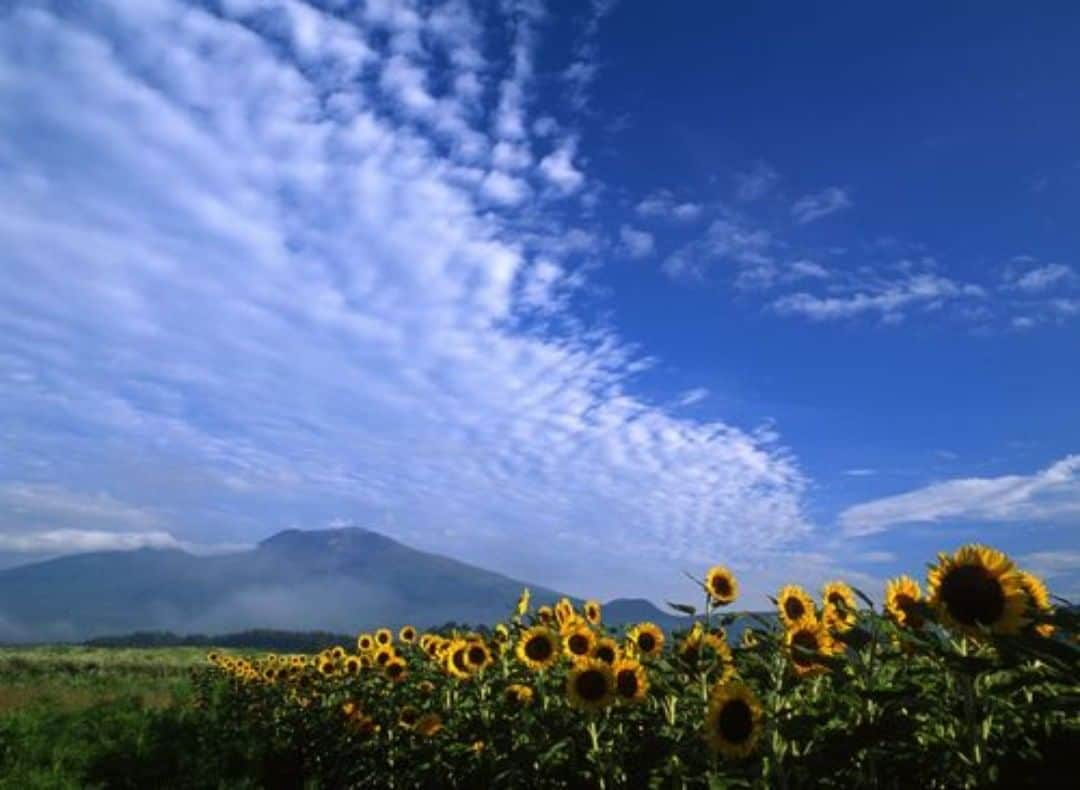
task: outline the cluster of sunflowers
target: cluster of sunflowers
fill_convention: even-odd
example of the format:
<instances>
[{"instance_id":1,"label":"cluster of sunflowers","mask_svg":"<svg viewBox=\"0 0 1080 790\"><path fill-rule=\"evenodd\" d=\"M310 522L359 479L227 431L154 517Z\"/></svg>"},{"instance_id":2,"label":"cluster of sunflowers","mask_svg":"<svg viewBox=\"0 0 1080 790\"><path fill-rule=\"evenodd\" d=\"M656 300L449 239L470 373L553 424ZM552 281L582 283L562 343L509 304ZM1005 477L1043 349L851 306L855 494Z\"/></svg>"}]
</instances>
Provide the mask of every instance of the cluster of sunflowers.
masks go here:
<instances>
[{"instance_id":1,"label":"cluster of sunflowers","mask_svg":"<svg viewBox=\"0 0 1080 790\"><path fill-rule=\"evenodd\" d=\"M532 709L533 722L548 720L547 731L528 742L537 749L529 770L538 770L560 742L552 734L580 716L589 783L631 784L641 778L630 755L635 739L654 762L647 775L734 775L797 786L798 760L811 765L813 737L800 745L799 710L829 709L834 719L842 714L863 727L884 726L892 714L920 720L920 702L890 710L900 692L876 687L896 682L905 673L933 672L959 645L966 660L999 661L1007 655L1011 669L1029 665L1040 672L1076 661L1075 632L1071 625L1055 633L1056 622L1076 622L1053 610L1045 585L996 550L974 544L940 556L928 575L926 597L915 580L904 575L887 583L880 615L865 595L842 581L829 581L821 590L820 606L804 588L790 584L777 592L775 617L723 613L739 596L739 585L731 570L717 564L698 583L704 593L704 609L676 603L689 625L671 634L649 621L618 630L604 625L601 604L591 599L578 606L568 599L534 608L525 589L507 622L474 631L423 632L411 626L358 634L355 650L336 645L313 656L271 655L249 658L210 654L211 671L231 679L233 692L241 696L257 686L275 712L284 706L334 712L348 745L384 743L385 758L395 761L392 732L407 731L424 743L443 743L451 783L478 779L456 763L455 716L472 759L483 753L498 766L499 748L525 750L525 741L510 741L510 719ZM1000 640L1011 638L1021 647L1043 640L1046 655L1003 648ZM874 778L878 769L871 747L859 770ZM736 624L744 626L737 644L729 644L727 630ZM985 727L984 749L992 747L993 727ZM485 782L511 775L491 768Z\"/></svg>"}]
</instances>

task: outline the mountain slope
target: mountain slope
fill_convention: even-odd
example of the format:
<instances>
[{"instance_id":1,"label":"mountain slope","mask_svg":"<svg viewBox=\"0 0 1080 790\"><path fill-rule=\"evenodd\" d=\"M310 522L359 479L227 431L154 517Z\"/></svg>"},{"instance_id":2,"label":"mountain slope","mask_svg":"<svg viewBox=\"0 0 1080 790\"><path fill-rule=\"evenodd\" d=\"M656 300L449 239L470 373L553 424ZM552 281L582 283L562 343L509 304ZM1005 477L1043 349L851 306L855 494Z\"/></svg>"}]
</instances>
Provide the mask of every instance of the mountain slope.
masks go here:
<instances>
[{"instance_id":1,"label":"mountain slope","mask_svg":"<svg viewBox=\"0 0 1080 790\"><path fill-rule=\"evenodd\" d=\"M554 602L561 594L442 556L415 550L373 531L355 528L316 531L288 530L269 538L250 551L210 557L196 556L177 550L145 549L69 556L0 572L0 641L72 640L158 628L183 633L216 633L254 628L353 632L383 624L398 625L408 622L424 627L450 622L489 623L508 616L523 586L531 587L534 605ZM652 619L669 628L679 622L644 601L614 602L605 606L605 620L614 623Z\"/></svg>"}]
</instances>

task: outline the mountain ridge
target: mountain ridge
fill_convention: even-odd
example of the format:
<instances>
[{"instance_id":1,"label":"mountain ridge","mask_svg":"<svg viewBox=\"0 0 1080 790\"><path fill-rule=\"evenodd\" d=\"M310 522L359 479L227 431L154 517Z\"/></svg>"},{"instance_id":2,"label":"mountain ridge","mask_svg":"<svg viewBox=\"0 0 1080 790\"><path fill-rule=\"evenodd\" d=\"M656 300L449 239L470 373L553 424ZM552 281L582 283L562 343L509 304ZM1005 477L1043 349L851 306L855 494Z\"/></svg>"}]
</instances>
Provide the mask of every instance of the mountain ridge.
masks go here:
<instances>
[{"instance_id":1,"label":"mountain ridge","mask_svg":"<svg viewBox=\"0 0 1080 790\"><path fill-rule=\"evenodd\" d=\"M563 593L441 555L415 549L370 529L352 526L317 530L285 529L259 542L250 550L202 557L177 548L150 548L69 555L0 571L0 641L70 641L148 630L167 630L179 633L221 633L252 629L352 632L384 624L396 627L407 622L423 629L447 622L492 623L509 615L523 587L530 587L534 606L556 601ZM679 627L684 618L667 614L644 599L616 599L605 605L608 621L652 619L665 627Z\"/></svg>"}]
</instances>

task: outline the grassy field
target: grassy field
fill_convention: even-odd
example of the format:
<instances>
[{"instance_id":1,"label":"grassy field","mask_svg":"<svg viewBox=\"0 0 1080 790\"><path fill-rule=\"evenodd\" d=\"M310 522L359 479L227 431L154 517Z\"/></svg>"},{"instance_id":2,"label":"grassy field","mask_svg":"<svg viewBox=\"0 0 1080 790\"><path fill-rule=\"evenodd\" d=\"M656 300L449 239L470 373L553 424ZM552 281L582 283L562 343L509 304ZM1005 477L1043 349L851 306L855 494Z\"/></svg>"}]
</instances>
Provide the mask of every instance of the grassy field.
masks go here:
<instances>
[{"instance_id":1,"label":"grassy field","mask_svg":"<svg viewBox=\"0 0 1080 790\"><path fill-rule=\"evenodd\" d=\"M168 733L182 737L192 693L191 669L206 660L204 649L176 648L153 650L116 649L52 646L48 647L0 648L0 788L67 788L140 786L140 780L149 779L145 766L154 760L163 770L177 765L169 756Z\"/></svg>"}]
</instances>

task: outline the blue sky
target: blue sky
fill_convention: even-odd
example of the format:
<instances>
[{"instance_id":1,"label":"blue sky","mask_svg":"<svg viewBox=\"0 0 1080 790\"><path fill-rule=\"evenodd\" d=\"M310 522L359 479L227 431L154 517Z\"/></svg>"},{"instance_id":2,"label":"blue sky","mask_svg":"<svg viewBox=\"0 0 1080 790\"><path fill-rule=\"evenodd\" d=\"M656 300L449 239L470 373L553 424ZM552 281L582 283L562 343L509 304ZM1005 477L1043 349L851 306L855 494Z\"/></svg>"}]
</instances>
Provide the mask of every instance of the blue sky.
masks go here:
<instances>
[{"instance_id":1,"label":"blue sky","mask_svg":"<svg viewBox=\"0 0 1080 790\"><path fill-rule=\"evenodd\" d=\"M0 11L0 557L4 566L77 550L155 545L213 552L247 546L283 528L350 523L579 595L687 598L686 571L725 561L738 571L751 606L789 579L813 586L839 575L875 593L891 574L921 572L936 553L976 539L1005 549L1062 594L1080 598L1080 222L1079 13L1069 4L1042 4L1038 13L994 3L963 14L916 2L890 11L853 4L828 10L784 4L539 3L109 0L91 5L19 1Z\"/></svg>"}]
</instances>

